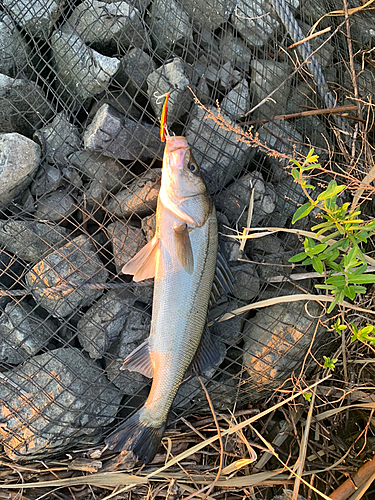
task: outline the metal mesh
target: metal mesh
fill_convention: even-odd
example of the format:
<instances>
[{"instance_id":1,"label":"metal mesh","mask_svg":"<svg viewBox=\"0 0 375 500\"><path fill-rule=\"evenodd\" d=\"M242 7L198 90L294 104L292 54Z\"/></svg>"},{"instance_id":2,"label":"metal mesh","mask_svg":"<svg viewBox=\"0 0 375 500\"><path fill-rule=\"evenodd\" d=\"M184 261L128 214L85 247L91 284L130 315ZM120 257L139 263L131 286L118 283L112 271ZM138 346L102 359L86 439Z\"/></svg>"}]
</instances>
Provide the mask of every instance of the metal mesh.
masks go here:
<instances>
[{"instance_id":1,"label":"metal mesh","mask_svg":"<svg viewBox=\"0 0 375 500\"><path fill-rule=\"evenodd\" d=\"M331 32L312 39L310 47L287 49L301 34L306 35L313 24L328 11L341 8L341 2L321 0L314 2L191 0L117 1L103 0L1 0L0 5L0 281L0 366L1 434L4 453L10 460L51 455L79 446L98 443L111 429L142 405L148 393L149 381L141 375L119 370L123 358L149 336L153 282L135 284L119 270L153 235L163 147L158 138L162 96L170 90L168 124L170 131L186 136L217 206L221 233L245 226L250 195L254 188L253 226L289 227L292 214L305 199L286 172L287 159L269 157L262 148L250 148L237 140L235 132L225 132L195 104L191 89L204 106L215 113L218 100L222 115L233 124L254 121L260 140L283 155L304 154L315 145L323 161L338 149L334 129L350 127L350 122L333 121L324 115L265 121L277 116L346 103L352 91L341 18L324 17L318 29L331 26ZM265 398L300 370L314 336L314 351L328 340L325 330L317 328L318 306L299 302L285 303L218 322L222 314L255 301L312 289L311 281L291 282L271 279L291 273L287 261L302 245L295 236L276 234L247 244L240 262L239 243L221 235L221 245L235 277L234 295L222 298L209 313L210 327L222 354L221 363L204 375L215 408L240 407ZM207 411L207 402L198 380L194 376L181 385L171 413L171 421L184 413ZM352 36L358 50L371 50L375 33L373 12L361 12L352 18ZM360 82L362 95L372 90L373 68L367 63L363 66ZM307 65L300 64L315 50Z\"/></svg>"}]
</instances>

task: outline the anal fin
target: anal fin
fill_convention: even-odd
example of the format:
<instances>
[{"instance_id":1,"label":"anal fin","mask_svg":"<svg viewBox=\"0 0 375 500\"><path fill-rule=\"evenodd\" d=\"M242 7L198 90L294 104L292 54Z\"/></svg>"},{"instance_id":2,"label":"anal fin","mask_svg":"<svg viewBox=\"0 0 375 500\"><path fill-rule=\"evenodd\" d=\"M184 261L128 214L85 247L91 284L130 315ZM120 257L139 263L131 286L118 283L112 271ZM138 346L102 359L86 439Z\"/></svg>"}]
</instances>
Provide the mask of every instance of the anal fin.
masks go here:
<instances>
[{"instance_id":1,"label":"anal fin","mask_svg":"<svg viewBox=\"0 0 375 500\"><path fill-rule=\"evenodd\" d=\"M125 274L133 274L133 281L138 282L155 276L156 266L156 254L159 249L159 238L153 238L128 262L124 266L121 271Z\"/></svg>"},{"instance_id":2,"label":"anal fin","mask_svg":"<svg viewBox=\"0 0 375 500\"><path fill-rule=\"evenodd\" d=\"M201 341L191 364L188 370L187 374L193 374L196 372L200 374L217 365L221 362L222 356L219 350L213 341L211 335L207 326L206 326L204 331L202 335Z\"/></svg>"},{"instance_id":3,"label":"anal fin","mask_svg":"<svg viewBox=\"0 0 375 500\"><path fill-rule=\"evenodd\" d=\"M179 261L188 274L192 274L194 269L194 262L192 249L187 224L180 224L182 225L177 225L173 228L174 232L174 240L176 253Z\"/></svg>"},{"instance_id":4,"label":"anal fin","mask_svg":"<svg viewBox=\"0 0 375 500\"><path fill-rule=\"evenodd\" d=\"M137 372L149 378L153 378L153 370L150 353L148 341L147 340L141 344L125 358L120 370L127 370Z\"/></svg>"},{"instance_id":5,"label":"anal fin","mask_svg":"<svg viewBox=\"0 0 375 500\"><path fill-rule=\"evenodd\" d=\"M218 250L217 259L216 270L209 302L209 308L211 308L223 294L228 294L234 292L233 283L234 279L232 273L226 260L222 253Z\"/></svg>"}]
</instances>

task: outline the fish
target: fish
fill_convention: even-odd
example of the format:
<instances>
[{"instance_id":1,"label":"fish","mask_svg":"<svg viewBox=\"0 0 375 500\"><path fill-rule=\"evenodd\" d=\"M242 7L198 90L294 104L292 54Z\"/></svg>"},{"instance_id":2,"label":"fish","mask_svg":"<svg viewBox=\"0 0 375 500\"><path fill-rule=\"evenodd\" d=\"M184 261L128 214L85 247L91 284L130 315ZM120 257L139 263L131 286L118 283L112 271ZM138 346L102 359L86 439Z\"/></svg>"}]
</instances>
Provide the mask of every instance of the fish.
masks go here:
<instances>
[{"instance_id":1,"label":"fish","mask_svg":"<svg viewBox=\"0 0 375 500\"><path fill-rule=\"evenodd\" d=\"M105 439L106 447L113 452L133 452L139 461L146 463L152 459L160 444L166 425L169 412L179 387L188 372L202 372L221 358L206 327L208 307L218 290L229 289L230 272L218 255L218 233L215 207L185 137L167 135L163 159L161 185L157 203L155 236L121 269L124 274L132 274L135 282L154 277L154 289L150 335L148 339L125 358L122 369L139 372L152 380L151 388L145 404Z\"/></svg>"}]
</instances>

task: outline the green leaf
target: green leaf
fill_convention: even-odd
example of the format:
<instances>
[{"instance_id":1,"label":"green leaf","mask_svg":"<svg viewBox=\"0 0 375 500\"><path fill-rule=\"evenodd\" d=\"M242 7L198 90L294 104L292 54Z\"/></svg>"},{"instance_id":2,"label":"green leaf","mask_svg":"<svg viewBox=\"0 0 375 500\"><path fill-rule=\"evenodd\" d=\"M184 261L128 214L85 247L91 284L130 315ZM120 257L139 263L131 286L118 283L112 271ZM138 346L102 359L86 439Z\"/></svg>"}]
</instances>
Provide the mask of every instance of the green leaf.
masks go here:
<instances>
[{"instance_id":1,"label":"green leaf","mask_svg":"<svg viewBox=\"0 0 375 500\"><path fill-rule=\"evenodd\" d=\"M352 272L350 275L351 276L356 275L354 276L359 276L363 274L367 269L367 264L364 264L360 266L353 271Z\"/></svg>"},{"instance_id":2,"label":"green leaf","mask_svg":"<svg viewBox=\"0 0 375 500\"><path fill-rule=\"evenodd\" d=\"M304 252L302 252L295 255L288 260L288 262L294 263L295 262L300 262L305 259L305 258L309 256Z\"/></svg>"},{"instance_id":3,"label":"green leaf","mask_svg":"<svg viewBox=\"0 0 375 500\"><path fill-rule=\"evenodd\" d=\"M300 179L300 172L295 168L293 168L291 172L292 175L294 179Z\"/></svg>"},{"instance_id":4,"label":"green leaf","mask_svg":"<svg viewBox=\"0 0 375 500\"><path fill-rule=\"evenodd\" d=\"M339 276L332 276L326 280L326 283L329 284L333 285L340 288L346 286L346 281L345 276L341 276L343 275Z\"/></svg>"},{"instance_id":5,"label":"green leaf","mask_svg":"<svg viewBox=\"0 0 375 500\"><path fill-rule=\"evenodd\" d=\"M289 161L290 162L294 164L299 168L301 169L302 167L302 165L296 160L292 158L290 158Z\"/></svg>"},{"instance_id":6,"label":"green leaf","mask_svg":"<svg viewBox=\"0 0 375 500\"><path fill-rule=\"evenodd\" d=\"M328 186L326 190L319 194L317 198L317 201L328 200L326 199L331 199L345 189L346 185L339 185L338 187L336 181L331 181Z\"/></svg>"},{"instance_id":7,"label":"green leaf","mask_svg":"<svg viewBox=\"0 0 375 500\"><path fill-rule=\"evenodd\" d=\"M312 259L312 263L314 270L320 274L323 274L323 265L321 261L318 257L313 257Z\"/></svg>"},{"instance_id":8,"label":"green leaf","mask_svg":"<svg viewBox=\"0 0 375 500\"><path fill-rule=\"evenodd\" d=\"M335 368L335 363L337 363L338 359L336 358L331 359L330 357L323 356L324 362L324 368L329 368L332 372Z\"/></svg>"},{"instance_id":9,"label":"green leaf","mask_svg":"<svg viewBox=\"0 0 375 500\"><path fill-rule=\"evenodd\" d=\"M302 394L305 400L309 402L310 402L310 401L312 397L312 393L308 392L310 393L304 393Z\"/></svg>"},{"instance_id":10,"label":"green leaf","mask_svg":"<svg viewBox=\"0 0 375 500\"><path fill-rule=\"evenodd\" d=\"M326 249L328 245L326 244L317 244L319 245L315 245L311 250L310 248L310 254L315 255L320 253Z\"/></svg>"},{"instance_id":11,"label":"green leaf","mask_svg":"<svg viewBox=\"0 0 375 500\"><path fill-rule=\"evenodd\" d=\"M294 215L292 220L292 224L296 223L295 222L308 215L314 207L309 201L308 203L306 203L297 209Z\"/></svg>"},{"instance_id":12,"label":"green leaf","mask_svg":"<svg viewBox=\"0 0 375 500\"><path fill-rule=\"evenodd\" d=\"M363 274L359 276L350 276L350 278L349 278L351 283L362 284L368 284L375 283L375 275L373 274Z\"/></svg>"},{"instance_id":13,"label":"green leaf","mask_svg":"<svg viewBox=\"0 0 375 500\"><path fill-rule=\"evenodd\" d=\"M327 310L328 315L332 311L339 301L339 299L337 295L334 300L329 306Z\"/></svg>"},{"instance_id":14,"label":"green leaf","mask_svg":"<svg viewBox=\"0 0 375 500\"><path fill-rule=\"evenodd\" d=\"M354 287L348 286L347 285L344 289L344 294L349 298L352 300L354 300L356 293Z\"/></svg>"}]
</instances>

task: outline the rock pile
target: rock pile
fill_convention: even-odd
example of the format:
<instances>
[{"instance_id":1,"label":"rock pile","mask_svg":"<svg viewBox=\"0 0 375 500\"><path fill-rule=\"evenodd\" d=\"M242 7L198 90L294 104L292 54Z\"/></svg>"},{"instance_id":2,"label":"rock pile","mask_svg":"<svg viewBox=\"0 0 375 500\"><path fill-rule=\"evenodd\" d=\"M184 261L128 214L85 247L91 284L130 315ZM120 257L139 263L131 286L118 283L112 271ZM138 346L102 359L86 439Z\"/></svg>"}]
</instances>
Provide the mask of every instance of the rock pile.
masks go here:
<instances>
[{"instance_id":1,"label":"rock pile","mask_svg":"<svg viewBox=\"0 0 375 500\"><path fill-rule=\"evenodd\" d=\"M220 408L265 397L297 369L311 339L318 312L306 317L304 305L294 303L219 322L222 315L251 301L294 291L271 288L269 277L286 273L284 265L300 243L297 239L283 239L276 235L240 250L239 243L227 236L247 225L249 202L253 202L251 225L287 226L297 205L304 203L304 195L291 182L286 170L291 154L305 154L311 142L323 151L331 140L324 120L317 116L257 124L258 138L280 154L272 158L238 140L236 126L246 131L242 115L259 105L246 119L259 120L324 104L318 101L315 82L308 75L292 77L294 53L279 49L287 38L287 31L269 1L231 0L85 0L77 3L70 0L3 0L0 21L0 342L2 419L0 430L6 455L13 460L55 453L86 442L96 443L120 411L123 418L145 399L148 381L141 375L119 370L123 359L149 335L152 293L152 283L129 284L130 278L120 275L121 268L152 236L155 226L154 213L158 196L163 148L159 138L159 119L165 93L170 92L168 126L171 133L185 135L217 205L221 236L221 251L230 262L235 280L233 295L221 298L210 312L209 321L222 354L221 363L205 374L213 402ZM347 96L338 83L339 72L351 81L333 40L327 40L318 58L326 80L334 83L339 104ZM287 0L304 33L336 3L341 10L340 0L314 2ZM192 378L182 385L173 408L177 413L206 405L198 379ZM352 32L370 51L374 44L374 13L359 12L352 20ZM367 66L357 81L361 98L373 89L373 67ZM206 108L194 103L194 94Z\"/></svg>"}]
</instances>

